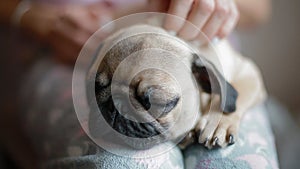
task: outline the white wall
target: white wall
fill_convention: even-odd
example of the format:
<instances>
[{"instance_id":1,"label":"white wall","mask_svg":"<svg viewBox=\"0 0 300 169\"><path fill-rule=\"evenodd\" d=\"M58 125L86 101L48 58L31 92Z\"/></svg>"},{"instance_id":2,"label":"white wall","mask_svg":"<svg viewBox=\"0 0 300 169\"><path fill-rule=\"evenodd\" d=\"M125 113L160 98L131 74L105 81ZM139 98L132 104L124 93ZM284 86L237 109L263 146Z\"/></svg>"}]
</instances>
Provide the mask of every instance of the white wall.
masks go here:
<instances>
[{"instance_id":1,"label":"white wall","mask_svg":"<svg viewBox=\"0 0 300 169\"><path fill-rule=\"evenodd\" d=\"M286 105L294 114L298 113L300 114L300 44L300 0L273 0L273 13L272 20L266 25L258 29L239 33L241 38L242 48L242 53L247 56L253 58L260 67L262 71L268 91Z\"/></svg>"}]
</instances>

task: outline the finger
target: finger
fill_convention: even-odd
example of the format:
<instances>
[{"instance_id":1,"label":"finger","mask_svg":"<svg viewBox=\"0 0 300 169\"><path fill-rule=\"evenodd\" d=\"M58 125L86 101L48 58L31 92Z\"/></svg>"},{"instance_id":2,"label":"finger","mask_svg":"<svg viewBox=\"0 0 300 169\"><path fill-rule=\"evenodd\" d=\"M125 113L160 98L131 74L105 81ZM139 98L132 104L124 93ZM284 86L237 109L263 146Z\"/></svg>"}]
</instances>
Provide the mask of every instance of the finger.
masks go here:
<instances>
[{"instance_id":1,"label":"finger","mask_svg":"<svg viewBox=\"0 0 300 169\"><path fill-rule=\"evenodd\" d=\"M85 15L87 16L83 16L75 18L74 19L74 20L79 29L81 29L87 33L91 35L95 32L101 27L102 23L100 22L101 20L97 18L97 19L93 17L89 16L91 15Z\"/></svg>"},{"instance_id":2,"label":"finger","mask_svg":"<svg viewBox=\"0 0 300 169\"><path fill-rule=\"evenodd\" d=\"M216 4L214 13L212 15L206 24L203 29L203 33L211 40L216 34L225 21L227 20L229 11L229 5L225 2L228 0L216 0Z\"/></svg>"},{"instance_id":3,"label":"finger","mask_svg":"<svg viewBox=\"0 0 300 169\"><path fill-rule=\"evenodd\" d=\"M222 39L223 38L224 38L230 34L237 24L237 23L239 19L239 13L235 3L233 1L230 6L231 9L230 10L229 17L225 22L223 26L221 28L217 34L218 37Z\"/></svg>"},{"instance_id":4,"label":"finger","mask_svg":"<svg viewBox=\"0 0 300 169\"><path fill-rule=\"evenodd\" d=\"M179 34L179 36L187 40L195 39L199 32L199 28L201 30L209 18L209 16L213 13L215 4L214 1L208 0L196 0L193 5L192 8L192 10L189 15L187 19L187 20L193 24L194 25L188 24L186 22L182 28L178 34Z\"/></svg>"},{"instance_id":5,"label":"finger","mask_svg":"<svg viewBox=\"0 0 300 169\"><path fill-rule=\"evenodd\" d=\"M101 3L96 3L88 7L90 14L91 17L98 26L98 28L99 28L112 21L113 19L113 12L111 6L111 5L107 4L110 2L99 2ZM106 30L107 33L109 33L113 30L112 29L110 30ZM112 27L113 25L111 22L109 27Z\"/></svg>"},{"instance_id":6,"label":"finger","mask_svg":"<svg viewBox=\"0 0 300 169\"><path fill-rule=\"evenodd\" d=\"M63 20L60 21L60 22L56 24L56 28L52 31L54 32L59 36L63 38L68 39L69 43L71 43L79 47L83 46L83 45L87 40L90 36L91 34L88 33L77 27L74 27L74 25L70 24L70 22Z\"/></svg>"},{"instance_id":7,"label":"finger","mask_svg":"<svg viewBox=\"0 0 300 169\"><path fill-rule=\"evenodd\" d=\"M85 31L90 34L93 34L100 26L98 19L92 15L89 11L87 7L77 6L74 5L74 6L69 7L66 11L63 17L63 18L67 24L68 23L71 26L78 29L83 29L81 30Z\"/></svg>"},{"instance_id":8,"label":"finger","mask_svg":"<svg viewBox=\"0 0 300 169\"><path fill-rule=\"evenodd\" d=\"M65 60L74 61L77 57L82 47L86 41L89 37L89 35L84 32L81 32L74 28L75 27L70 27L69 25L64 23L59 23L61 24L57 24L56 28L53 30L49 36L50 42L50 44L58 54L60 56Z\"/></svg>"},{"instance_id":9,"label":"finger","mask_svg":"<svg viewBox=\"0 0 300 169\"><path fill-rule=\"evenodd\" d=\"M186 16L187 17L191 7L193 3L193 0L173 0L170 2L170 6L168 10L168 14L172 14L167 16L165 21L164 24L164 28L168 30L171 30L177 32L180 30L183 25L185 21ZM177 17L172 16L172 15L176 15ZM177 18L178 17L180 18Z\"/></svg>"}]
</instances>

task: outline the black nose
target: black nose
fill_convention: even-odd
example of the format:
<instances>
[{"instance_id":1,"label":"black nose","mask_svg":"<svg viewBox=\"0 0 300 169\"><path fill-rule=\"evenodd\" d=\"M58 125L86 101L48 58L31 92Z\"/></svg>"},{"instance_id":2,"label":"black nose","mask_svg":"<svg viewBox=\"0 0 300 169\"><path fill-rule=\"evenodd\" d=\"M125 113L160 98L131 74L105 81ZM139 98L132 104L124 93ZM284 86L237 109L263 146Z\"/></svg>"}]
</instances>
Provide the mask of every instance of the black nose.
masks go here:
<instances>
[{"instance_id":1,"label":"black nose","mask_svg":"<svg viewBox=\"0 0 300 169\"><path fill-rule=\"evenodd\" d=\"M151 86L146 88L140 89L138 89L137 94L137 99L145 109L146 110L150 111L151 114L156 118L161 117L165 115L175 108L179 100L179 98L178 94L162 87L157 85L158 86Z\"/></svg>"}]
</instances>

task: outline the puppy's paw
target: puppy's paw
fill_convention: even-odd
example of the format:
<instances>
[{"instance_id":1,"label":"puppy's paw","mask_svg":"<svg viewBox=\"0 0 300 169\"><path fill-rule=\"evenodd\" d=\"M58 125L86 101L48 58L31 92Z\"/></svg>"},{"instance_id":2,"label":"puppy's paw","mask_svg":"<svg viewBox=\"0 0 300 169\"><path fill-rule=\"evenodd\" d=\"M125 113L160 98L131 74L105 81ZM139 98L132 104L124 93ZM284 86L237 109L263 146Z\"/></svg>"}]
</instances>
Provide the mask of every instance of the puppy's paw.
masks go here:
<instances>
[{"instance_id":1,"label":"puppy's paw","mask_svg":"<svg viewBox=\"0 0 300 169\"><path fill-rule=\"evenodd\" d=\"M196 141L198 141L198 143L202 144L208 149L220 147L222 148L228 146L228 145L232 145L237 141L238 133L238 129L240 121L240 118L238 113L226 114L218 112L209 112L201 117L195 129L196 133Z\"/></svg>"},{"instance_id":2,"label":"puppy's paw","mask_svg":"<svg viewBox=\"0 0 300 169\"><path fill-rule=\"evenodd\" d=\"M188 146L194 143L195 141L195 131L193 130L189 132L188 132L178 145L181 149L184 149Z\"/></svg>"}]
</instances>

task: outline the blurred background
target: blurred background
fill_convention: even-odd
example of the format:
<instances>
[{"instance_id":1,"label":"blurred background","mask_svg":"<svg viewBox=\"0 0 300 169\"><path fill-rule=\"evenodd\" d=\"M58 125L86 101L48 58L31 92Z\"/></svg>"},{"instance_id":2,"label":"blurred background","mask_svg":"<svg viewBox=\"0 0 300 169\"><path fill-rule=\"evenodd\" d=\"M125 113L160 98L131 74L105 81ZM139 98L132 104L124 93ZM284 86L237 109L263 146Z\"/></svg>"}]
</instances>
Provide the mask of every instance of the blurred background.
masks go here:
<instances>
[{"instance_id":1,"label":"blurred background","mask_svg":"<svg viewBox=\"0 0 300 169\"><path fill-rule=\"evenodd\" d=\"M273 0L273 8L271 20L265 25L253 30L247 31L238 31L241 44L242 52L245 56L252 58L260 68L269 94L271 98L268 103L270 114L270 118L273 130L275 135L280 166L280 168L293 169L299 168L300 144L299 146L300 134L299 130L300 122L300 72L299 68L300 62L300 9L300 0L288 0L284 1L278 0Z\"/></svg>"},{"instance_id":2,"label":"blurred background","mask_svg":"<svg viewBox=\"0 0 300 169\"><path fill-rule=\"evenodd\" d=\"M289 125L280 125L282 119L273 119L277 124L274 125L276 130L275 134L280 135L287 131L291 132L283 138L277 140L280 159L282 168L299 168L297 158L300 154L298 142L300 140L298 127L300 124L300 38L300 0L273 0L273 6L272 19L266 24L256 29L244 31L238 31L243 54L253 59L261 69L269 95L281 106L274 109L272 109L274 114L279 113L288 121ZM0 27L0 49L1 53L0 62L0 74L1 78L0 99L1 106L0 127L1 136L0 137L0 164L4 164L0 168L16 168L16 163L27 163L20 158L16 158L17 162L12 157L21 157L24 152L28 151L26 147L20 147L14 146L23 141L19 139L23 135L16 130L17 126L9 122L17 120L17 118L14 113L17 108L15 103L18 99L17 94L18 93L17 84L23 82L19 75L23 65L19 62L12 59L14 55L18 54L19 49L15 49L11 44L14 39L13 33L8 34L6 28ZM20 57L26 57L26 53L32 52L22 49L25 53L21 53ZM14 150L8 150L7 147L13 147ZM15 87L16 90L6 90ZM19 43L29 43L27 41Z\"/></svg>"},{"instance_id":3,"label":"blurred background","mask_svg":"<svg viewBox=\"0 0 300 169\"><path fill-rule=\"evenodd\" d=\"M270 94L275 97L286 106L295 117L297 117L299 123L300 105L300 72L299 68L300 62L300 2L299 0L287 0L283 1L279 0L273 0L273 7L272 18L269 23L257 29L245 32L239 32L240 38L241 39L242 53L246 56L253 58L260 68L264 77L265 83Z\"/></svg>"}]
</instances>

